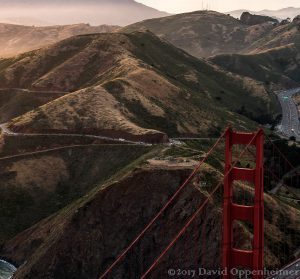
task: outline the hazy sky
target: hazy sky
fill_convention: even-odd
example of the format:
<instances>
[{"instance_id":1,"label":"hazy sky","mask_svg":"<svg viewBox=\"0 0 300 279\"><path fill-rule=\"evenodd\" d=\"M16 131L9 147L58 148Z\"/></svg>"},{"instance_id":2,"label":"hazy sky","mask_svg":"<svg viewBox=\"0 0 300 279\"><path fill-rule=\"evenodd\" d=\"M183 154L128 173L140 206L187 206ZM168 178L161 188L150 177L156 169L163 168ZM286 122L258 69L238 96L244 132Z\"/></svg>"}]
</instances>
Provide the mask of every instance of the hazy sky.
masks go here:
<instances>
[{"instance_id":1,"label":"hazy sky","mask_svg":"<svg viewBox=\"0 0 300 279\"><path fill-rule=\"evenodd\" d=\"M256 10L269 9L278 9L288 7L300 7L300 0L244 0L203 0L203 5L206 9L209 4L209 9L214 10L220 11L224 12L239 9L248 9L258 11ZM202 9L202 0L135 0L146 5L154 7L160 10L166 11L172 13L176 13L190 11L198 10Z\"/></svg>"}]
</instances>

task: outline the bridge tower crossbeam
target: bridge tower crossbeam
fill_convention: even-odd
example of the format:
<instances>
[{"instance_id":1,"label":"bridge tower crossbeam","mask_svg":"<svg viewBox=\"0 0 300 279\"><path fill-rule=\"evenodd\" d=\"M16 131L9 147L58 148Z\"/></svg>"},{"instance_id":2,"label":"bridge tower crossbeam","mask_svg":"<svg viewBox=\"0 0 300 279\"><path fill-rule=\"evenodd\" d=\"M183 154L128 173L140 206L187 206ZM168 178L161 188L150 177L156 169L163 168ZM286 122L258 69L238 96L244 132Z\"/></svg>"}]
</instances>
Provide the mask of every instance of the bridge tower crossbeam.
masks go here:
<instances>
[{"instance_id":1,"label":"bridge tower crossbeam","mask_svg":"<svg viewBox=\"0 0 300 279\"><path fill-rule=\"evenodd\" d=\"M223 214L223 228L222 263L223 267L227 272L222 279L231 279L232 277L230 270L234 268L244 268L253 271L253 279L262 279L263 275L261 271L263 270L264 252L264 213L263 184L264 170L263 166L264 134L263 130L259 129L256 133L238 133L229 128L226 132L225 169L225 173L230 173L224 179L224 191ZM254 169L232 167L232 149L234 145L249 145L256 146L256 165ZM247 222L253 225L253 237L252 250L243 250L234 248L234 242L233 227L234 221L242 221ZM233 185L234 181L246 181L252 183L255 187L255 193L254 204L250 206L233 203Z\"/></svg>"}]
</instances>

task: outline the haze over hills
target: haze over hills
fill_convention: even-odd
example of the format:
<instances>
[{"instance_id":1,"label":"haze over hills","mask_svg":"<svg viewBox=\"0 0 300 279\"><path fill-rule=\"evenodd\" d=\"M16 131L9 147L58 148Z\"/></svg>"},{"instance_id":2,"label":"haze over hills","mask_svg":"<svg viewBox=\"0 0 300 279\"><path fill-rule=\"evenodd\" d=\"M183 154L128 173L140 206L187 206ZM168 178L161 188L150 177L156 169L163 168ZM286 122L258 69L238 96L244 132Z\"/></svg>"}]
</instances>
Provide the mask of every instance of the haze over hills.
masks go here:
<instances>
[{"instance_id":1,"label":"haze over hills","mask_svg":"<svg viewBox=\"0 0 300 279\"><path fill-rule=\"evenodd\" d=\"M292 19L298 15L300 14L300 8L292 7L287 7L289 8L285 8L277 10L265 10L259 11L241 10L237 10L229 12L225 13L228 14L236 18L240 18L241 14L244 12L249 12L253 14L269 16L283 20L284 19L290 18Z\"/></svg>"},{"instance_id":2,"label":"haze over hills","mask_svg":"<svg viewBox=\"0 0 300 279\"><path fill-rule=\"evenodd\" d=\"M100 25L104 24L113 25L124 25L150 18L162 17L169 15L165 12L162 12L131 0L97 0L80 1L74 0L52 1L37 1L33 0L23 1L19 0L11 1L7 1L1 0L0 23L2 18L7 21L7 18L34 18L44 26L43 21L47 25L56 25L77 24L81 22L93 25ZM24 23L18 22L22 24L26 24L26 20Z\"/></svg>"},{"instance_id":3,"label":"haze over hills","mask_svg":"<svg viewBox=\"0 0 300 279\"><path fill-rule=\"evenodd\" d=\"M47 26L51 25L51 24L45 21L36 19L37 18L29 17L14 17L4 18L5 17L1 18L0 23L12 24L15 25L32 26Z\"/></svg>"},{"instance_id":4,"label":"haze over hills","mask_svg":"<svg viewBox=\"0 0 300 279\"><path fill-rule=\"evenodd\" d=\"M140 30L149 30L162 38L167 40L176 46L184 50L197 57L206 57L230 53L253 53L267 50L271 48L278 47L293 43L298 33L298 23L284 24L279 24L269 21L267 17L257 18L249 14L250 22L238 20L227 15L211 11L198 11L195 12L148 20L136 23L123 28L123 32L128 32ZM0 39L0 56L9 56L42 47L74 35L81 34L105 32L109 32L117 30L117 26L109 26L105 25L96 27L82 24L63 26L41 27L29 27L0 24L0 31L2 35Z\"/></svg>"},{"instance_id":5,"label":"haze over hills","mask_svg":"<svg viewBox=\"0 0 300 279\"><path fill-rule=\"evenodd\" d=\"M0 23L0 57L7 57L12 56L36 49L43 47L73 36L82 34L97 33L111 32L115 31L120 27L116 26L110 26L106 25L96 26L91 26L87 24L61 25L63 26L36 27L16 25L6 24Z\"/></svg>"}]
</instances>

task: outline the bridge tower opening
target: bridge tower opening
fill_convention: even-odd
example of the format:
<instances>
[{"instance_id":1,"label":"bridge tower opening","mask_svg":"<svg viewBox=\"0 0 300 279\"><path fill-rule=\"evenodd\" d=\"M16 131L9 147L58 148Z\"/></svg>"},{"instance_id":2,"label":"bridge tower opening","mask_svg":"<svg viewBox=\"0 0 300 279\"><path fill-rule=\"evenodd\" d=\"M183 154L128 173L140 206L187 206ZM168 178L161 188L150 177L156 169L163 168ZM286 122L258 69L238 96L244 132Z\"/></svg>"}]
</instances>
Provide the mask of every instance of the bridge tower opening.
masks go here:
<instances>
[{"instance_id":1,"label":"bridge tower opening","mask_svg":"<svg viewBox=\"0 0 300 279\"><path fill-rule=\"evenodd\" d=\"M264 133L261 128L255 133L243 133L235 132L230 128L226 131L225 162L225 175L224 180L223 222L222 267L228 271L222 279L229 279L234 278L230 271L235 268L242 268L250 270L253 274L252 279L261 279L264 277L262 273L264 266L264 204L263 191L264 187L263 183L264 175L263 163L264 155ZM234 242L233 225L235 221L240 221L247 222L253 225L253 237L252 250L244 250L238 249L233 246ZM233 167L232 149L234 145L248 145L255 146L256 152L255 168L243 168ZM254 204L250 206L233 203L233 185L234 181L246 181L251 183L255 186L254 193Z\"/></svg>"}]
</instances>

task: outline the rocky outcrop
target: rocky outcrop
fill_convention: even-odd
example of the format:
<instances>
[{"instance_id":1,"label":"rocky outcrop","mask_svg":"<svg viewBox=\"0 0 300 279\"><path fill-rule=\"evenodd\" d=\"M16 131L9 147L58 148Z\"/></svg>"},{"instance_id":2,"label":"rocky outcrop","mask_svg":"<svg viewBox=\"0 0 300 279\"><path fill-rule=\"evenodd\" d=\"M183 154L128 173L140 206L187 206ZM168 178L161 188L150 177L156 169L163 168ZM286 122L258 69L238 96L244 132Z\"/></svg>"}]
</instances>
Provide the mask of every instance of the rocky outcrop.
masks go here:
<instances>
[{"instance_id":1,"label":"rocky outcrop","mask_svg":"<svg viewBox=\"0 0 300 279\"><path fill-rule=\"evenodd\" d=\"M268 16L255 15L248 12L244 12L241 16L240 21L245 24L248 25L255 25L262 24L268 22L278 23L280 22L276 19Z\"/></svg>"}]
</instances>

